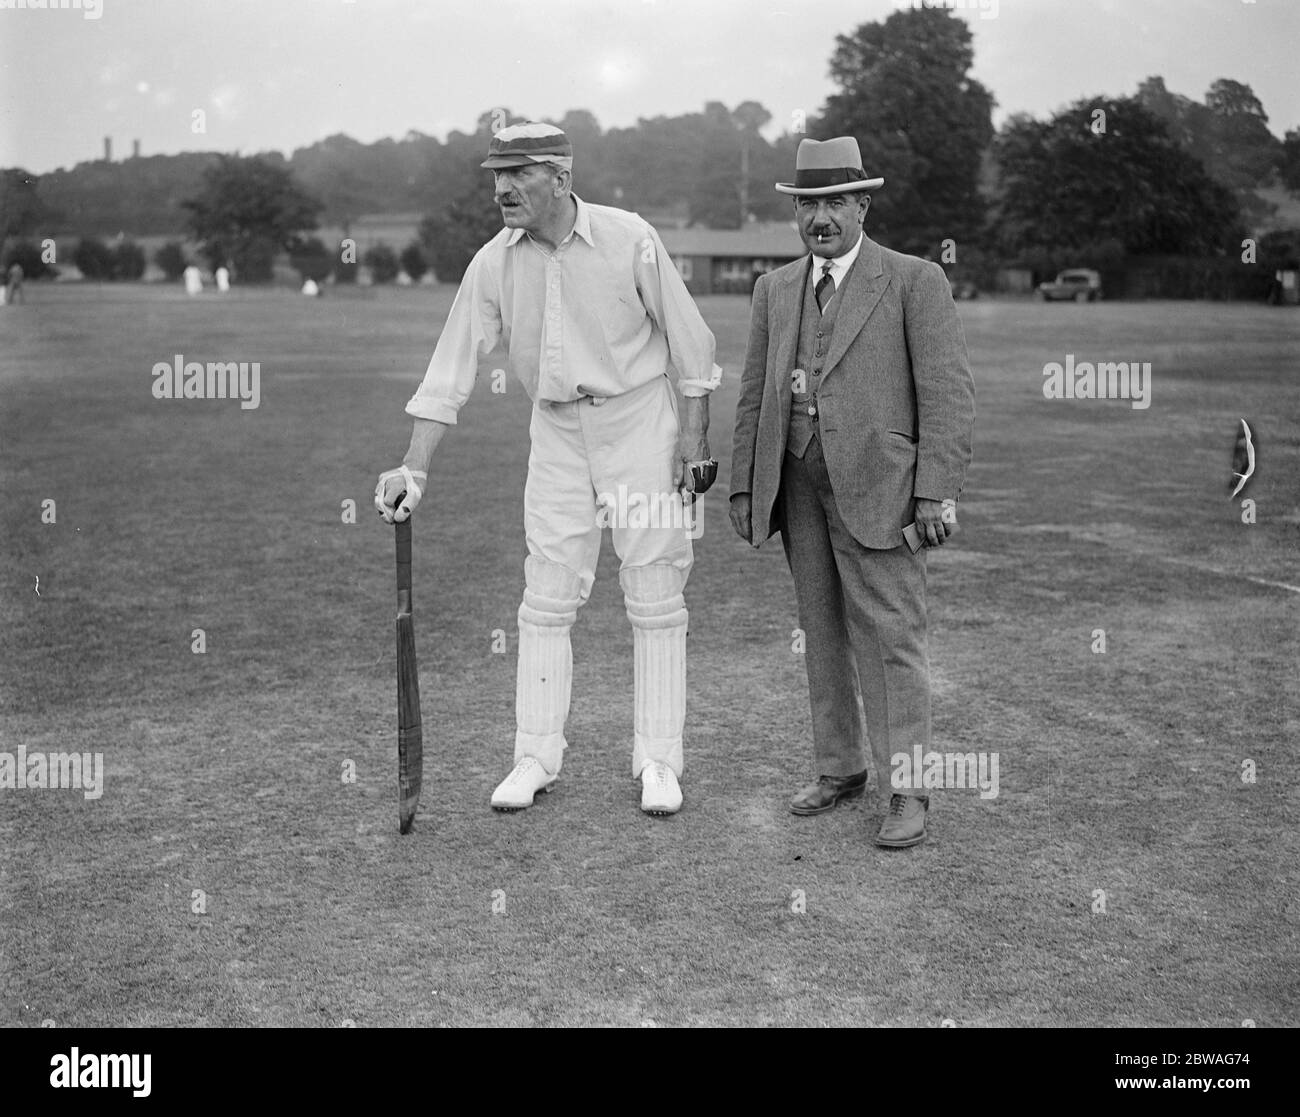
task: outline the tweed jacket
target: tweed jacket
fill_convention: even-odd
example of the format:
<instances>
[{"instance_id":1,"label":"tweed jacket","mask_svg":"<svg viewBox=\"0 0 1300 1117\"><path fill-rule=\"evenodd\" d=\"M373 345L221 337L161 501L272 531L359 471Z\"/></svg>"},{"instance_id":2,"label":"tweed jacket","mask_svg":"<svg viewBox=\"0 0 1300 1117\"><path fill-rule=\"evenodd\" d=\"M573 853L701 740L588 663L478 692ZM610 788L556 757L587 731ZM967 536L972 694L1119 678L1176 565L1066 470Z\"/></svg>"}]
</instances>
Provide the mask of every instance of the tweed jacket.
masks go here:
<instances>
[{"instance_id":1,"label":"tweed jacket","mask_svg":"<svg viewBox=\"0 0 1300 1117\"><path fill-rule=\"evenodd\" d=\"M839 513L853 536L867 548L890 549L902 543L901 530L912 521L912 498L939 500L960 496L972 452L974 389L963 332L945 273L939 265L881 247L864 235L859 255L845 279L836 325L816 395L818 431ZM751 326L737 409L731 468L731 495L750 493L752 542L759 545L781 526L778 496L788 428L801 306L813 259L811 254L760 278L753 292Z\"/></svg>"}]
</instances>

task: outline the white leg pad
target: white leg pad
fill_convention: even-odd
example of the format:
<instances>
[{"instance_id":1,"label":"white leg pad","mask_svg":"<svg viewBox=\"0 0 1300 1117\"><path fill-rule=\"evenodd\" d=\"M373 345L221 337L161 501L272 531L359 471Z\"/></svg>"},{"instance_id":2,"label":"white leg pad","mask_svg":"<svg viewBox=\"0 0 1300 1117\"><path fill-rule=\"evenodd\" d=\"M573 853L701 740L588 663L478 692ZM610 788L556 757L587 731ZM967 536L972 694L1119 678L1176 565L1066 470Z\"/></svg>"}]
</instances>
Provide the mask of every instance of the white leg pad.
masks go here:
<instances>
[{"instance_id":1,"label":"white leg pad","mask_svg":"<svg viewBox=\"0 0 1300 1117\"><path fill-rule=\"evenodd\" d=\"M525 756L534 756L552 776L559 772L566 743L564 729L570 706L572 675L570 632L581 598L581 583L576 571L531 555L525 561L526 586L518 614L519 637L516 700L515 763Z\"/></svg>"},{"instance_id":2,"label":"white leg pad","mask_svg":"<svg viewBox=\"0 0 1300 1117\"><path fill-rule=\"evenodd\" d=\"M681 569L664 563L623 569L620 574L628 617L633 627L635 676L633 776L637 778L650 760L666 763L680 779L683 767L683 732L685 717L686 671L686 639L688 616L683 597L685 574Z\"/></svg>"}]
</instances>

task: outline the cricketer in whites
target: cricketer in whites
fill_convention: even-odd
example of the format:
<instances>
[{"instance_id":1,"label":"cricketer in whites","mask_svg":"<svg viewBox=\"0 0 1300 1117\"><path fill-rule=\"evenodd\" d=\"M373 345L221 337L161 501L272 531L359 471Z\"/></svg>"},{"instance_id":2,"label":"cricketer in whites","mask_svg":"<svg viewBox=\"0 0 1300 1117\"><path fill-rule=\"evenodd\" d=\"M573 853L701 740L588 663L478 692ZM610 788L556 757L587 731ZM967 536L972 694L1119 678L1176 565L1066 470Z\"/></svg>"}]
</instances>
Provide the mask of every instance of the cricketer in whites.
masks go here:
<instances>
[{"instance_id":1,"label":"cricketer in whites","mask_svg":"<svg viewBox=\"0 0 1300 1117\"><path fill-rule=\"evenodd\" d=\"M572 675L570 629L592 588L602 533L600 494L622 492L660 509L694 490L692 467L708 462L708 396L721 381L714 340L653 228L632 212L586 203L571 191L573 152L566 134L552 125L528 123L504 128L492 138L484 167L491 170L505 227L476 254L466 271L422 383L406 408L415 424L403 465L380 476L375 500L386 522L406 520L421 499L433 453L473 388L479 359L501 345L508 351L510 367L533 401L530 453L524 495L525 587L519 611L514 767L490 797L494 809L521 810L553 784L562 766ZM633 777L641 780L641 808L652 815L673 814L681 806L687 616L683 593L694 560L690 535L679 517L622 516L610 524L635 646Z\"/></svg>"},{"instance_id":2,"label":"cricketer in whites","mask_svg":"<svg viewBox=\"0 0 1300 1117\"><path fill-rule=\"evenodd\" d=\"M795 794L790 809L801 816L823 813L845 799L862 796L868 775L856 694L860 692L878 783L887 786L892 756L930 746L931 712L925 595L927 546L942 546L956 521L945 517L944 501L956 503L971 456L974 390L963 333L945 274L939 265L881 247L862 232L872 192L884 179L866 176L856 138L804 139L797 150L795 182L775 185L794 199L794 216L809 255L760 278L754 288L750 332L736 416L730 494L732 526L755 547L779 530L794 581L799 621L803 629L817 780ZM912 787L892 794L876 842L885 847L912 847L925 839L929 799ZM915 523L918 536L915 553L903 533Z\"/></svg>"}]
</instances>

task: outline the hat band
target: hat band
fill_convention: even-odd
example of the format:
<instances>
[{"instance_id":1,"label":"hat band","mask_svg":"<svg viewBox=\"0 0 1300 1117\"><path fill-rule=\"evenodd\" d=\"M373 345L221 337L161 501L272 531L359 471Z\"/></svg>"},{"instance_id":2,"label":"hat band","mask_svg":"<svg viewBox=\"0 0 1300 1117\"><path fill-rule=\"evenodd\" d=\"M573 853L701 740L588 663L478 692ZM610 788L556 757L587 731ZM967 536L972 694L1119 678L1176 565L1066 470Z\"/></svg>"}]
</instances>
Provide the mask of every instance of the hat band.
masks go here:
<instances>
[{"instance_id":1,"label":"hat band","mask_svg":"<svg viewBox=\"0 0 1300 1117\"><path fill-rule=\"evenodd\" d=\"M815 169L796 170L794 188L805 189L822 188L862 181L867 178L865 172L856 168L847 167L843 168Z\"/></svg>"},{"instance_id":2,"label":"hat band","mask_svg":"<svg viewBox=\"0 0 1300 1117\"><path fill-rule=\"evenodd\" d=\"M528 155L534 157L543 155L572 156L573 150L571 144L565 139L552 135L536 136L516 136L505 141L494 136L489 146L489 155Z\"/></svg>"}]
</instances>

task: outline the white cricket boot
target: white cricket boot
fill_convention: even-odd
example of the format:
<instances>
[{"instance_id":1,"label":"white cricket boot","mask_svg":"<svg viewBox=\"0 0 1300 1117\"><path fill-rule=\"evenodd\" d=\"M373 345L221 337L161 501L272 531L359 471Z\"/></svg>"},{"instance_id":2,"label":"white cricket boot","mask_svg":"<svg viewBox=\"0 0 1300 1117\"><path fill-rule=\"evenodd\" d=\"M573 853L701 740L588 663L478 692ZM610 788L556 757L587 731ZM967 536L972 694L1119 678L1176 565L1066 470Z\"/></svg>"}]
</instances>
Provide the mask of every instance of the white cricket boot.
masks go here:
<instances>
[{"instance_id":1,"label":"white cricket boot","mask_svg":"<svg viewBox=\"0 0 1300 1117\"><path fill-rule=\"evenodd\" d=\"M524 757L494 791L491 800L492 808L501 811L517 811L533 805L536 794L548 791L558 777L550 774L536 758Z\"/></svg>"},{"instance_id":2,"label":"white cricket boot","mask_svg":"<svg viewBox=\"0 0 1300 1117\"><path fill-rule=\"evenodd\" d=\"M668 815L676 813L682 805L682 795L677 777L668 765L659 761L649 761L641 771L642 793L641 808L644 812L654 815Z\"/></svg>"}]
</instances>

